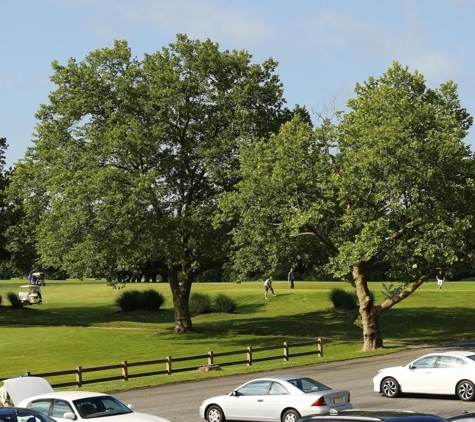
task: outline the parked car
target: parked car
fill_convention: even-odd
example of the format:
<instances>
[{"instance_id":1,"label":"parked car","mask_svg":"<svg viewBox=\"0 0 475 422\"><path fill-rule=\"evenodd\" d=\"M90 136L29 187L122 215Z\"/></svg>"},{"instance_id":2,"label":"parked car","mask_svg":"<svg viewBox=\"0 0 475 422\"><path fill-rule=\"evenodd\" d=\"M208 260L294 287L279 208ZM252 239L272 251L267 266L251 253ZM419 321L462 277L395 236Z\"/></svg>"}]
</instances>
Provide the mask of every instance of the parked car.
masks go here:
<instances>
[{"instance_id":1,"label":"parked car","mask_svg":"<svg viewBox=\"0 0 475 422\"><path fill-rule=\"evenodd\" d=\"M447 418L448 421L453 422L475 422L475 413L467 412L451 417Z\"/></svg>"},{"instance_id":2,"label":"parked car","mask_svg":"<svg viewBox=\"0 0 475 422\"><path fill-rule=\"evenodd\" d=\"M398 397L401 393L415 393L449 395L456 395L460 400L471 401L475 399L475 351L451 351L447 352L432 353L425 355L403 366L381 369L373 379L374 390L390 398Z\"/></svg>"},{"instance_id":3,"label":"parked car","mask_svg":"<svg viewBox=\"0 0 475 422\"><path fill-rule=\"evenodd\" d=\"M102 393L82 391L71 391L55 392L51 386L45 379L38 377L19 377L4 380L4 384L12 401L15 406L27 408L48 416L59 422L74 421L78 422L93 419L97 422L170 422L165 419L157 416L134 412L132 404L127 406L112 396Z\"/></svg>"},{"instance_id":4,"label":"parked car","mask_svg":"<svg viewBox=\"0 0 475 422\"><path fill-rule=\"evenodd\" d=\"M34 410L15 407L0 407L0 421L17 422L56 422L55 420Z\"/></svg>"},{"instance_id":5,"label":"parked car","mask_svg":"<svg viewBox=\"0 0 475 422\"><path fill-rule=\"evenodd\" d=\"M276 375L252 380L240 386L226 395L216 396L205 400L200 407L199 411L201 417L209 422L223 422L227 420L245 421L249 420L254 421L262 420L280 422L293 422L302 415L313 414L327 411L331 409L349 409L353 407L350 401L350 392L346 390L335 390L319 382L305 376L289 375Z\"/></svg>"},{"instance_id":6,"label":"parked car","mask_svg":"<svg viewBox=\"0 0 475 422\"><path fill-rule=\"evenodd\" d=\"M297 422L373 422L447 422L447 420L441 417L435 415L423 413L419 413L409 410L375 410L355 409L353 410L348 410L338 411L332 410L324 414L314 415L298 419Z\"/></svg>"}]
</instances>

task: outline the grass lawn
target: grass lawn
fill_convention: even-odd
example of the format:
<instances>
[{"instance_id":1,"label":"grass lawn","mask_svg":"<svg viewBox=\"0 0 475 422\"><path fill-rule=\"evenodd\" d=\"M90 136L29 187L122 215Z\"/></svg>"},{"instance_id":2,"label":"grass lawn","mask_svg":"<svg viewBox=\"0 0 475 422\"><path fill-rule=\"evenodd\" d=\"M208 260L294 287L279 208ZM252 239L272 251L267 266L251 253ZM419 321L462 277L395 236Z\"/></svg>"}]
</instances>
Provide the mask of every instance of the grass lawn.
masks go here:
<instances>
[{"instance_id":1,"label":"grass lawn","mask_svg":"<svg viewBox=\"0 0 475 422\"><path fill-rule=\"evenodd\" d=\"M443 289L438 291L435 281L426 283L413 295L396 306L380 318L380 327L386 348L375 352L361 353L362 331L354 323L358 312L337 312L327 296L332 288L338 287L353 291L348 284L329 282L296 282L296 290L290 290L285 282L273 282L277 296L264 300L263 282L229 283L200 283L193 286L192 292L202 292L213 296L221 292L233 298L238 306L234 314L214 313L193 317L193 333L177 335L172 332L174 321L170 288L167 284L157 283L128 284L126 289L144 290L152 288L161 292L167 301L159 312L138 311L124 314L114 304L115 298L122 292L108 287L102 281L48 281L42 289L44 304L25 307L19 310L12 309L6 296L9 291L17 293L26 280L0 281L0 294L3 299L0 309L0 350L3 354L0 379L28 372L37 373L119 364L126 359L130 363L164 358L169 355L179 357L206 354L210 349L216 353L258 347L323 338L324 357L298 357L284 363L281 359L257 363L249 368L244 365L230 366L214 372L189 372L132 379L126 382L120 381L87 385L87 389L98 391L112 391L206 377L226 375L356 358L370 354L390 353L402 349L405 342L424 342L445 344L450 342L474 340L473 329L475 282L446 282ZM377 303L384 299L381 293L381 283L370 283Z\"/></svg>"}]
</instances>

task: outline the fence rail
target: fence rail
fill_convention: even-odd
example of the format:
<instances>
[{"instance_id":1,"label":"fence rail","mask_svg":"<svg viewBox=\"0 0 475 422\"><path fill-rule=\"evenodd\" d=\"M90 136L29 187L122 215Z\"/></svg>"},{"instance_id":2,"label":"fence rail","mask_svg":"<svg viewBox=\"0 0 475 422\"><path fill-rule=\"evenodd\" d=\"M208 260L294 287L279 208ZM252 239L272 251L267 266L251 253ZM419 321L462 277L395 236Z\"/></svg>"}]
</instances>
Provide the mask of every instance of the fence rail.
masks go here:
<instances>
[{"instance_id":1,"label":"fence rail","mask_svg":"<svg viewBox=\"0 0 475 422\"><path fill-rule=\"evenodd\" d=\"M75 376L75 381L62 382L56 383L49 383L54 387L82 386L86 384L118 380L126 381L132 378L146 377L157 375L170 375L177 373L191 371L195 371L201 366L217 366L221 367L244 364L251 367L254 363L282 358L287 361L292 357L297 357L317 354L316 355L323 358L323 343L321 337L316 340L290 344L287 342L282 343L284 344L265 347L253 348L251 345L244 350L240 350L216 353L211 351L204 355L200 355L181 357L176 357L168 356L164 359L135 362L122 361L122 363L110 365L85 368L81 366L76 367L75 369L34 374L30 372L25 373L26 376L36 376L45 378L69 375ZM135 373L130 373L128 369L156 365L163 365L166 367L162 370L150 370L145 372ZM120 374L112 375L106 374L99 378L86 378L85 374L101 372L108 372L120 369ZM206 361L206 364L175 368L174 364L189 361ZM269 355L257 357L254 355L283 348L283 354ZM290 347L297 349L317 345L316 350L313 348L309 350L290 353ZM221 361L220 358L243 355L243 359L231 361Z\"/></svg>"}]
</instances>

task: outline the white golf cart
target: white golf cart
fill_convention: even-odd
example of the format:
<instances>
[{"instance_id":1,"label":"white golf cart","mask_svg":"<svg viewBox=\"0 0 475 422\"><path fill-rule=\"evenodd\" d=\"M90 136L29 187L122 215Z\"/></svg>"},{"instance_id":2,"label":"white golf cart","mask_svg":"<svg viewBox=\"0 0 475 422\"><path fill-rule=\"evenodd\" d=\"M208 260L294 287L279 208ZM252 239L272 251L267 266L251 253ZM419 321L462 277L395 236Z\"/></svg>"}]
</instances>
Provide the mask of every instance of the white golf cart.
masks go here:
<instances>
[{"instance_id":1,"label":"white golf cart","mask_svg":"<svg viewBox=\"0 0 475 422\"><path fill-rule=\"evenodd\" d=\"M20 286L20 291L18 295L19 300L25 305L31 305L35 304L40 305L42 304L42 296L41 289L39 285L34 285L30 284L28 285L24 285Z\"/></svg>"}]
</instances>

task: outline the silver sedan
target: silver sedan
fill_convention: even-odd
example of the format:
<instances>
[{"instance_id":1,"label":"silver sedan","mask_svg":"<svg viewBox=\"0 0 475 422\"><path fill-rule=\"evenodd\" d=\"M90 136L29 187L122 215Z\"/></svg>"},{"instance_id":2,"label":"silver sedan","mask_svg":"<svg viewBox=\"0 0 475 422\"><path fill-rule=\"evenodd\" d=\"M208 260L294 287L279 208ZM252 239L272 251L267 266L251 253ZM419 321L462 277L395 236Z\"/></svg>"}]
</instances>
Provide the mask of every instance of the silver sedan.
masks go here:
<instances>
[{"instance_id":1,"label":"silver sedan","mask_svg":"<svg viewBox=\"0 0 475 422\"><path fill-rule=\"evenodd\" d=\"M305 376L285 375L276 375L249 381L227 394L206 399L200 407L200 417L210 422L223 422L226 420L251 421L293 422L299 417L312 414L324 413L331 409L343 410L353 408L350 399L350 392L346 390L335 390L319 382Z\"/></svg>"}]
</instances>

